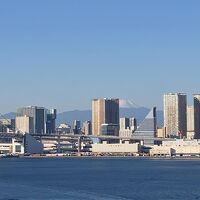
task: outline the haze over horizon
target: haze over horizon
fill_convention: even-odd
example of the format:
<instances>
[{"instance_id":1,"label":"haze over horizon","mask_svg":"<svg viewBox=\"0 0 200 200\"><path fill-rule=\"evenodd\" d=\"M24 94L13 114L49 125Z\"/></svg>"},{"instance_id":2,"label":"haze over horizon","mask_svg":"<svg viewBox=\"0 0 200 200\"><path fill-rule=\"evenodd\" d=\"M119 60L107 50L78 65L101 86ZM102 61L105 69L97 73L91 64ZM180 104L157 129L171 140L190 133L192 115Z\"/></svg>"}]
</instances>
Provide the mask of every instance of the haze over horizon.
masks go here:
<instances>
[{"instance_id":1,"label":"haze over horizon","mask_svg":"<svg viewBox=\"0 0 200 200\"><path fill-rule=\"evenodd\" d=\"M140 108L148 109L152 109L150 108L149 108L139 105L136 104L130 100L124 99L120 99L119 104L120 109L142 109ZM80 112L85 111L91 111L91 108L85 109L78 109L74 108L73 110L73 108L70 110L61 110L60 109L59 114L66 112L72 112L76 111ZM16 110L12 110L14 111L10 111L6 113L0 113L4 115L5 114L9 114L14 115L12 114L16 112ZM31 105L27 105L25 106L29 106Z\"/></svg>"},{"instance_id":2,"label":"haze over horizon","mask_svg":"<svg viewBox=\"0 0 200 200\"><path fill-rule=\"evenodd\" d=\"M82 1L78 0L60 1L53 0L33 1L18 0L20 1L1 1L0 6L0 40L1 98L0 113L15 111L17 107L32 105L44 106L48 108L56 107L59 112L78 109L83 110L91 108L91 102L92 98L107 97L129 99L135 103L150 108L155 105L161 110L163 94L170 92L183 92L188 94L188 103L192 104L192 93L200 93L200 59L199 55L200 49L200 28L199 24L200 16L199 8L200 0L165 1L153 0L136 1L108 0L95 1L89 0Z\"/></svg>"}]
</instances>

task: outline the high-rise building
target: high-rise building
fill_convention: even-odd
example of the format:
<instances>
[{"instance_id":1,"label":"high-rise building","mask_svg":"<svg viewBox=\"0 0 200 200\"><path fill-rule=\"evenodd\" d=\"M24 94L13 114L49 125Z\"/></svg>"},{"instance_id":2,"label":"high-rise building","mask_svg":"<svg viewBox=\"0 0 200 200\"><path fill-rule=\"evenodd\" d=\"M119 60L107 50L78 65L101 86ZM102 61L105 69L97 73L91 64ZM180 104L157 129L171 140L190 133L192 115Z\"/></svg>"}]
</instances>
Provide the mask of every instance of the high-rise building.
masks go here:
<instances>
[{"instance_id":1,"label":"high-rise building","mask_svg":"<svg viewBox=\"0 0 200 200\"><path fill-rule=\"evenodd\" d=\"M115 124L102 124L101 127L101 135L106 136L119 136L119 125Z\"/></svg>"},{"instance_id":2,"label":"high-rise building","mask_svg":"<svg viewBox=\"0 0 200 200\"><path fill-rule=\"evenodd\" d=\"M194 139L195 134L194 127L194 107L192 106L187 106L187 138L190 139Z\"/></svg>"},{"instance_id":3,"label":"high-rise building","mask_svg":"<svg viewBox=\"0 0 200 200\"><path fill-rule=\"evenodd\" d=\"M24 116L33 118L33 133L42 134L51 133L55 132L55 127L56 111L55 109L49 110L43 107L31 106L27 106L29 107L24 107L17 109L17 117L22 117Z\"/></svg>"},{"instance_id":4,"label":"high-rise building","mask_svg":"<svg viewBox=\"0 0 200 200\"><path fill-rule=\"evenodd\" d=\"M130 119L128 118L120 118L120 130L125 130L130 128Z\"/></svg>"},{"instance_id":5,"label":"high-rise building","mask_svg":"<svg viewBox=\"0 0 200 200\"><path fill-rule=\"evenodd\" d=\"M51 134L56 132L56 121L57 113L56 109L49 109L51 110L47 110L47 115L46 128L46 132L47 134Z\"/></svg>"},{"instance_id":6,"label":"high-rise building","mask_svg":"<svg viewBox=\"0 0 200 200\"><path fill-rule=\"evenodd\" d=\"M24 134L28 133L33 134L34 132L33 133L34 127L34 121L32 117L24 116L17 116L16 119L16 132L19 132Z\"/></svg>"},{"instance_id":7,"label":"high-rise building","mask_svg":"<svg viewBox=\"0 0 200 200\"><path fill-rule=\"evenodd\" d=\"M36 133L43 134L47 133L46 132L46 122L47 120L46 115L47 117L46 113L46 109L42 107L37 107L36 110L36 124L35 129Z\"/></svg>"},{"instance_id":8,"label":"high-rise building","mask_svg":"<svg viewBox=\"0 0 200 200\"><path fill-rule=\"evenodd\" d=\"M80 129L81 127L81 121L77 120L74 120L73 127L75 129Z\"/></svg>"},{"instance_id":9,"label":"high-rise building","mask_svg":"<svg viewBox=\"0 0 200 200\"><path fill-rule=\"evenodd\" d=\"M137 129L133 134L135 136L138 138L139 138L144 141L144 144L149 145L154 145L154 138L156 137L157 127L157 118L156 107L153 107L151 110L142 122Z\"/></svg>"},{"instance_id":10,"label":"high-rise building","mask_svg":"<svg viewBox=\"0 0 200 200\"><path fill-rule=\"evenodd\" d=\"M22 116L32 117L33 119L33 126L34 124L33 129L33 133L36 133L36 111L37 107L35 106L29 106L25 107L19 108L17 110L17 117L24 117Z\"/></svg>"},{"instance_id":11,"label":"high-rise building","mask_svg":"<svg viewBox=\"0 0 200 200\"><path fill-rule=\"evenodd\" d=\"M186 111L187 105L187 98L186 94L178 93L170 93L164 95L164 126L166 130L166 133L167 137L175 137L179 138L186 137L187 131L187 109Z\"/></svg>"},{"instance_id":12,"label":"high-rise building","mask_svg":"<svg viewBox=\"0 0 200 200\"><path fill-rule=\"evenodd\" d=\"M194 138L196 139L200 139L200 94L196 94L195 96L194 94L194 131L195 133Z\"/></svg>"},{"instance_id":13,"label":"high-rise building","mask_svg":"<svg viewBox=\"0 0 200 200\"><path fill-rule=\"evenodd\" d=\"M81 134L81 121L77 120L75 120L73 124L73 130L74 134Z\"/></svg>"},{"instance_id":14,"label":"high-rise building","mask_svg":"<svg viewBox=\"0 0 200 200\"><path fill-rule=\"evenodd\" d=\"M92 102L92 131L93 135L101 135L101 125L103 124L107 124L118 125L119 127L119 99L108 99L104 98L106 99L94 99Z\"/></svg>"},{"instance_id":15,"label":"high-rise building","mask_svg":"<svg viewBox=\"0 0 200 200\"><path fill-rule=\"evenodd\" d=\"M91 135L92 133L92 126L91 121L86 121L83 123L82 132L86 135Z\"/></svg>"},{"instance_id":16,"label":"high-rise building","mask_svg":"<svg viewBox=\"0 0 200 200\"><path fill-rule=\"evenodd\" d=\"M137 119L135 118L131 118L129 119L130 123L129 125L131 130L134 131L137 129Z\"/></svg>"},{"instance_id":17,"label":"high-rise building","mask_svg":"<svg viewBox=\"0 0 200 200\"><path fill-rule=\"evenodd\" d=\"M137 128L137 122L135 118L120 118L120 125L119 136L122 137L132 137L132 136L134 132Z\"/></svg>"}]
</instances>

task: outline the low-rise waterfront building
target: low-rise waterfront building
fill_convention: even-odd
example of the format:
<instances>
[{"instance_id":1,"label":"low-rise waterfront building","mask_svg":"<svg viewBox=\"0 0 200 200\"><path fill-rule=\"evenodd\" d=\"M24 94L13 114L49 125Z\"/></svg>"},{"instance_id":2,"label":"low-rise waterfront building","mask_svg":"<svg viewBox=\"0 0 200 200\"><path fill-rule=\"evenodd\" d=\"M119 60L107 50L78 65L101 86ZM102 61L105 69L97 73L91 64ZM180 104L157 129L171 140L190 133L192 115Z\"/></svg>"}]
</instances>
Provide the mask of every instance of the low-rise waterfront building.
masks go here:
<instances>
[{"instance_id":1,"label":"low-rise waterfront building","mask_svg":"<svg viewBox=\"0 0 200 200\"><path fill-rule=\"evenodd\" d=\"M39 142L33 137L29 134L25 134L23 137L17 138L12 138L8 137L0 138L0 154L26 154L24 153L33 154L39 154L43 153L43 144Z\"/></svg>"},{"instance_id":2,"label":"low-rise waterfront building","mask_svg":"<svg viewBox=\"0 0 200 200\"><path fill-rule=\"evenodd\" d=\"M68 134L72 133L72 129L70 125L65 123L61 123L56 129L56 132L60 134Z\"/></svg>"},{"instance_id":3,"label":"low-rise waterfront building","mask_svg":"<svg viewBox=\"0 0 200 200\"><path fill-rule=\"evenodd\" d=\"M96 144L92 144L92 149L90 150L94 153L139 153L140 149L140 144L138 143L129 143L129 141L125 141L125 143L114 143L110 144L105 141L102 143Z\"/></svg>"},{"instance_id":4,"label":"low-rise waterfront building","mask_svg":"<svg viewBox=\"0 0 200 200\"><path fill-rule=\"evenodd\" d=\"M184 155L200 155L200 140L192 140L180 139L176 139L174 140L168 141L164 141L163 140L162 145L158 146L159 145L154 145L150 151L150 155Z\"/></svg>"}]
</instances>

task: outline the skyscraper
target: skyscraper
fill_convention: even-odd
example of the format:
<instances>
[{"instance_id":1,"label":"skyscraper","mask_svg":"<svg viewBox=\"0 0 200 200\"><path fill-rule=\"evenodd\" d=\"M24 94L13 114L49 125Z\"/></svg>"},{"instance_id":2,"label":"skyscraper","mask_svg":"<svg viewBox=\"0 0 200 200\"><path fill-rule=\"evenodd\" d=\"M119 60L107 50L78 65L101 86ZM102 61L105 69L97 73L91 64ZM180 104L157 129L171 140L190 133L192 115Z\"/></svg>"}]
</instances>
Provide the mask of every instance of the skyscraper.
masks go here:
<instances>
[{"instance_id":1,"label":"skyscraper","mask_svg":"<svg viewBox=\"0 0 200 200\"><path fill-rule=\"evenodd\" d=\"M32 122L34 122L32 117L24 116L17 116L16 119L16 132L18 132L18 131L24 134L28 133L33 134L34 132L33 133L34 127L34 123Z\"/></svg>"},{"instance_id":2,"label":"skyscraper","mask_svg":"<svg viewBox=\"0 0 200 200\"><path fill-rule=\"evenodd\" d=\"M164 126L166 129L166 133L167 137L186 137L187 131L187 98L186 94L178 93L170 93L164 95Z\"/></svg>"},{"instance_id":3,"label":"skyscraper","mask_svg":"<svg viewBox=\"0 0 200 200\"><path fill-rule=\"evenodd\" d=\"M123 130L131 128L130 127L130 119L128 118L120 118L120 130Z\"/></svg>"},{"instance_id":4,"label":"skyscraper","mask_svg":"<svg viewBox=\"0 0 200 200\"><path fill-rule=\"evenodd\" d=\"M92 128L91 121L86 121L83 123L82 132L86 135L91 135L92 131Z\"/></svg>"},{"instance_id":5,"label":"skyscraper","mask_svg":"<svg viewBox=\"0 0 200 200\"><path fill-rule=\"evenodd\" d=\"M43 134L49 133L53 131L54 133L55 127L56 111L55 109L51 110L48 111L46 108L34 106L27 106L29 107L24 107L17 109L17 117L22 117L26 116L32 118L33 120L33 128L30 128L30 129L32 133Z\"/></svg>"},{"instance_id":6,"label":"skyscraper","mask_svg":"<svg viewBox=\"0 0 200 200\"><path fill-rule=\"evenodd\" d=\"M130 118L129 121L130 119L130 124L129 125L131 130L134 131L137 129L137 122L136 118Z\"/></svg>"},{"instance_id":7,"label":"skyscraper","mask_svg":"<svg viewBox=\"0 0 200 200\"><path fill-rule=\"evenodd\" d=\"M100 135L101 133L101 125L104 124L112 124L120 126L119 125L119 99L108 99L104 98L106 99L94 99L92 102L92 131L93 135Z\"/></svg>"},{"instance_id":8,"label":"skyscraper","mask_svg":"<svg viewBox=\"0 0 200 200\"><path fill-rule=\"evenodd\" d=\"M47 114L46 129L46 133L51 134L56 132L56 121L57 113L56 109L49 109L51 110L47 110Z\"/></svg>"},{"instance_id":9,"label":"skyscraper","mask_svg":"<svg viewBox=\"0 0 200 200\"><path fill-rule=\"evenodd\" d=\"M194 139L195 134L194 127L194 107L192 106L187 106L187 138L190 139Z\"/></svg>"},{"instance_id":10,"label":"skyscraper","mask_svg":"<svg viewBox=\"0 0 200 200\"><path fill-rule=\"evenodd\" d=\"M75 120L73 124L73 130L74 134L81 134L81 121L77 120Z\"/></svg>"},{"instance_id":11,"label":"skyscraper","mask_svg":"<svg viewBox=\"0 0 200 200\"><path fill-rule=\"evenodd\" d=\"M17 110L17 117L22 117L26 116L27 117L31 117L33 120L33 128L32 132L35 133L36 131L36 111L37 107L35 106L29 106L25 107L19 108Z\"/></svg>"},{"instance_id":12,"label":"skyscraper","mask_svg":"<svg viewBox=\"0 0 200 200\"><path fill-rule=\"evenodd\" d=\"M46 120L47 122L46 113L46 109L42 107L37 107L36 110L36 124L35 129L36 133L43 134L47 133L46 132Z\"/></svg>"},{"instance_id":13,"label":"skyscraper","mask_svg":"<svg viewBox=\"0 0 200 200\"><path fill-rule=\"evenodd\" d=\"M120 118L120 125L119 136L122 137L131 137L136 129L137 129L137 120L134 118Z\"/></svg>"},{"instance_id":14,"label":"skyscraper","mask_svg":"<svg viewBox=\"0 0 200 200\"><path fill-rule=\"evenodd\" d=\"M199 139L200 137L200 94L196 94L195 96L194 94L194 130L195 134L194 137L195 139Z\"/></svg>"}]
</instances>

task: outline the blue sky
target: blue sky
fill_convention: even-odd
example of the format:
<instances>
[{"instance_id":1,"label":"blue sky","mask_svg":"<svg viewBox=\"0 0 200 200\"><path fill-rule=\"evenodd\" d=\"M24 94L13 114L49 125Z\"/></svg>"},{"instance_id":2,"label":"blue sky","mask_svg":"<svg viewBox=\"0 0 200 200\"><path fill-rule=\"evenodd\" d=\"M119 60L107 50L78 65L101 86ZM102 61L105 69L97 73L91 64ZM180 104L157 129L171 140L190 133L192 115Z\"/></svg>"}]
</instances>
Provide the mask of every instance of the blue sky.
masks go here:
<instances>
[{"instance_id":1,"label":"blue sky","mask_svg":"<svg viewBox=\"0 0 200 200\"><path fill-rule=\"evenodd\" d=\"M192 94L200 92L200 14L199 10L200 0L169 0L165 1L155 0L95 0L28 0L7 0L0 2L0 63L1 97L0 112L4 113L16 110L17 107L27 105L37 105L56 108L60 111L90 108L91 99L101 97L117 97L123 99L130 99L136 103L148 107L155 106L162 109L162 93L173 92L183 92L188 93L188 102L192 102Z\"/></svg>"}]
</instances>

